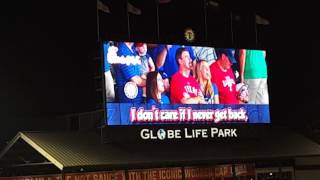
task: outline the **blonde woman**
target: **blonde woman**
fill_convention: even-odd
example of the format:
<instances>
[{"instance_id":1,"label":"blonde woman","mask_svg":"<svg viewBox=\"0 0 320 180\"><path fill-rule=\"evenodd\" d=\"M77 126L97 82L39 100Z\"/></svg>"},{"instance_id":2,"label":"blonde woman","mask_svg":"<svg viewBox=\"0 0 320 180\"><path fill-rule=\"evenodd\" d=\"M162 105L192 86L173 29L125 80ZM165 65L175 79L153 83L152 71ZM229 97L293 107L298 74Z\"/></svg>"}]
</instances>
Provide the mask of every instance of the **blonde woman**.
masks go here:
<instances>
[{"instance_id":1,"label":"blonde woman","mask_svg":"<svg viewBox=\"0 0 320 180\"><path fill-rule=\"evenodd\" d=\"M216 85L217 84L211 83L211 75L209 65L207 61L203 60L199 60L196 62L195 69L195 77L200 86L201 90L205 100L208 104L219 104L219 98L218 89Z\"/></svg>"}]
</instances>

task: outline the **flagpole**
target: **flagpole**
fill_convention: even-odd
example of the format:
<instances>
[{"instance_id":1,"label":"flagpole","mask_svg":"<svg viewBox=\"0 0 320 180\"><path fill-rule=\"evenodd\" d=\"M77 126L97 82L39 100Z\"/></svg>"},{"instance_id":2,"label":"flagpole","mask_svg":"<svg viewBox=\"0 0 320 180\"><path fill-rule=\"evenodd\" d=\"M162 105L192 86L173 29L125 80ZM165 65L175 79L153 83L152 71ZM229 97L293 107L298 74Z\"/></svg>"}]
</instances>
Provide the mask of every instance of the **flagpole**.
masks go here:
<instances>
[{"instance_id":1,"label":"flagpole","mask_svg":"<svg viewBox=\"0 0 320 180\"><path fill-rule=\"evenodd\" d=\"M128 0L127 0L126 7L127 21L127 27L128 35L128 39L131 40L130 25L130 19L128 9Z\"/></svg>"},{"instance_id":2,"label":"flagpole","mask_svg":"<svg viewBox=\"0 0 320 180\"><path fill-rule=\"evenodd\" d=\"M207 19L207 0L204 0L204 18L205 32L205 38L207 44L208 41L208 34Z\"/></svg>"},{"instance_id":3,"label":"flagpole","mask_svg":"<svg viewBox=\"0 0 320 180\"><path fill-rule=\"evenodd\" d=\"M254 17L254 26L255 40L255 48L259 48L258 45L259 47L258 42L258 28L257 30L258 26L257 28L256 17L256 13L255 11L253 15Z\"/></svg>"},{"instance_id":4,"label":"flagpole","mask_svg":"<svg viewBox=\"0 0 320 180\"><path fill-rule=\"evenodd\" d=\"M157 25L157 39L159 42L160 38L160 33L159 18L159 4L158 0L155 0L156 4L156 11Z\"/></svg>"},{"instance_id":5,"label":"flagpole","mask_svg":"<svg viewBox=\"0 0 320 180\"><path fill-rule=\"evenodd\" d=\"M99 43L100 39L100 27L99 22L100 24L99 19L99 13L98 4L98 0L95 2L97 3L96 6L96 13L97 19L96 17L97 21L97 40Z\"/></svg>"},{"instance_id":6,"label":"flagpole","mask_svg":"<svg viewBox=\"0 0 320 180\"><path fill-rule=\"evenodd\" d=\"M230 23L231 37L231 42L232 46L235 46L234 42L234 38L233 25L233 13L234 12L230 11Z\"/></svg>"}]
</instances>

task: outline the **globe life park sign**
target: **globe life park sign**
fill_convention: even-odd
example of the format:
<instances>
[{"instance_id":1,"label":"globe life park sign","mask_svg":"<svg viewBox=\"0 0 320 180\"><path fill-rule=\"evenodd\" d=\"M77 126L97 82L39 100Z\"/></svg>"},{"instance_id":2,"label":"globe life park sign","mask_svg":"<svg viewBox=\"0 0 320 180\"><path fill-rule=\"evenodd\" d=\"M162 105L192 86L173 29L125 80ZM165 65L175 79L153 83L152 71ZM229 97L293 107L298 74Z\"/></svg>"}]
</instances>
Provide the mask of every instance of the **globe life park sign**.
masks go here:
<instances>
[{"instance_id":1,"label":"globe life park sign","mask_svg":"<svg viewBox=\"0 0 320 180\"><path fill-rule=\"evenodd\" d=\"M226 128L210 127L208 128L193 128L171 129L166 129L162 128L157 130L149 128L144 128L140 130L140 135L141 139L146 140L163 140L186 139L204 139L225 138L237 138L238 136L237 132L237 128Z\"/></svg>"}]
</instances>

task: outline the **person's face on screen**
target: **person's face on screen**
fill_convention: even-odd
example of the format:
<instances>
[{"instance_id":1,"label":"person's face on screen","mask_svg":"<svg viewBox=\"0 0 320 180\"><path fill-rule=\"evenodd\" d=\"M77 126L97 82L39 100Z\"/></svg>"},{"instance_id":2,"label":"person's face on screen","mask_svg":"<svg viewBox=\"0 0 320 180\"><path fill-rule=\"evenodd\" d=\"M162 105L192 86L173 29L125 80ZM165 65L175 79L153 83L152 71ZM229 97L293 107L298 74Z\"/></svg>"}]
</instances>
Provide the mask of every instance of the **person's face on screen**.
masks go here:
<instances>
[{"instance_id":1,"label":"person's face on screen","mask_svg":"<svg viewBox=\"0 0 320 180\"><path fill-rule=\"evenodd\" d=\"M222 54L220 62L220 66L221 65L223 69L230 69L232 64L231 63L227 55L223 54Z\"/></svg>"},{"instance_id":2,"label":"person's face on screen","mask_svg":"<svg viewBox=\"0 0 320 180\"><path fill-rule=\"evenodd\" d=\"M139 54L140 55L145 55L147 51L147 46L145 42L144 44L137 47L137 51Z\"/></svg>"},{"instance_id":3,"label":"person's face on screen","mask_svg":"<svg viewBox=\"0 0 320 180\"><path fill-rule=\"evenodd\" d=\"M180 64L180 66L184 69L191 70L192 66L192 63L189 52L187 51L183 51L179 60Z\"/></svg>"},{"instance_id":4,"label":"person's face on screen","mask_svg":"<svg viewBox=\"0 0 320 180\"><path fill-rule=\"evenodd\" d=\"M163 80L160 74L158 72L157 79L157 87L159 92L161 93L165 91Z\"/></svg>"},{"instance_id":5,"label":"person's face on screen","mask_svg":"<svg viewBox=\"0 0 320 180\"><path fill-rule=\"evenodd\" d=\"M200 65L200 74L201 72L202 79L206 80L210 80L211 79L211 75L209 66L207 62L206 61L202 61Z\"/></svg>"}]
</instances>

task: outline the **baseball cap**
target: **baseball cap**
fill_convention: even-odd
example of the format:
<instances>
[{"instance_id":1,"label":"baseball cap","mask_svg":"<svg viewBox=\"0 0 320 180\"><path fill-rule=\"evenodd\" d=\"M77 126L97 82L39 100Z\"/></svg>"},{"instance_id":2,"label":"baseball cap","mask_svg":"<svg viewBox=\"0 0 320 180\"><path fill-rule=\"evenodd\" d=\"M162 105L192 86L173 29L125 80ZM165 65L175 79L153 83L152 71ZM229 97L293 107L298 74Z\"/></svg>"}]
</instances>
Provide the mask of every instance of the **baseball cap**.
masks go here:
<instances>
[{"instance_id":1,"label":"baseball cap","mask_svg":"<svg viewBox=\"0 0 320 180\"><path fill-rule=\"evenodd\" d=\"M159 71L159 72L161 76L163 80L164 79L168 78L168 75L163 71Z\"/></svg>"},{"instance_id":2,"label":"baseball cap","mask_svg":"<svg viewBox=\"0 0 320 180\"><path fill-rule=\"evenodd\" d=\"M144 45L146 43L135 43L136 48L137 47L140 47Z\"/></svg>"},{"instance_id":3,"label":"baseball cap","mask_svg":"<svg viewBox=\"0 0 320 180\"><path fill-rule=\"evenodd\" d=\"M232 64L238 63L237 62L234 55L232 51L234 51L234 49L222 48L218 48L214 51L216 51L217 58L220 58L222 54L225 54L228 58Z\"/></svg>"}]
</instances>

